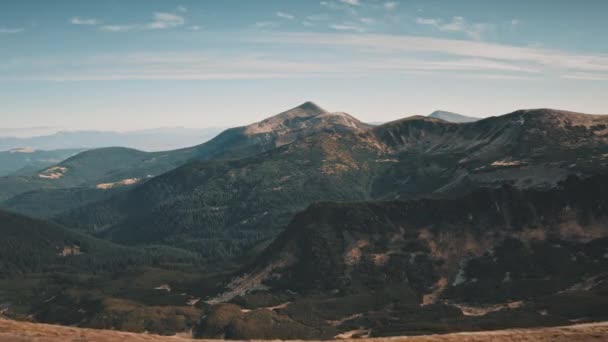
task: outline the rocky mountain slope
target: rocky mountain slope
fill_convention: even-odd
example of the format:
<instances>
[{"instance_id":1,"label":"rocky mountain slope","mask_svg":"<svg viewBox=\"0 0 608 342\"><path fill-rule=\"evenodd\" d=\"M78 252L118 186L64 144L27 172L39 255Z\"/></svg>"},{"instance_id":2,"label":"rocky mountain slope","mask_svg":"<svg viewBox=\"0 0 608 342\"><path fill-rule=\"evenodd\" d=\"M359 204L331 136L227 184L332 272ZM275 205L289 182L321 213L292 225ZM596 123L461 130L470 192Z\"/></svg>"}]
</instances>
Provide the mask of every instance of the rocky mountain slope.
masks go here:
<instances>
[{"instance_id":1,"label":"rocky mountain slope","mask_svg":"<svg viewBox=\"0 0 608 342\"><path fill-rule=\"evenodd\" d=\"M295 216L287 229L266 250L253 265L245 269L227 284L225 292L209 300L211 313L202 319L198 332L199 337L216 337L223 333L232 338L287 338L296 331L307 338L328 338L353 331L366 336L390 336L513 327L559 325L574 322L604 320L608 318L606 289L608 285L608 175L582 179L572 177L550 190L522 190L507 186L497 189L481 190L457 199L346 203L317 203ZM273 326L272 321L284 322L282 326Z\"/></svg>"},{"instance_id":2,"label":"rocky mountain slope","mask_svg":"<svg viewBox=\"0 0 608 342\"><path fill-rule=\"evenodd\" d=\"M276 236L289 221L293 214L314 202L326 200L343 201L381 199L440 198L460 196L479 188L500 186L506 183L520 188L549 187L571 174L593 174L608 163L607 119L603 117L549 110L534 110L517 112L472 123L458 124L425 117L413 117L371 128L344 114L316 115L313 120L330 119L342 122L336 127L303 137L293 136L301 131L283 130L272 119L250 127L258 133L272 128L276 149L238 160L192 162L109 199L82 207L59 216L56 220L67 226L91 232L120 243L135 244L166 243L203 252L208 256L235 255L258 241ZM278 121L294 123L300 114L289 113Z\"/></svg>"}]
</instances>

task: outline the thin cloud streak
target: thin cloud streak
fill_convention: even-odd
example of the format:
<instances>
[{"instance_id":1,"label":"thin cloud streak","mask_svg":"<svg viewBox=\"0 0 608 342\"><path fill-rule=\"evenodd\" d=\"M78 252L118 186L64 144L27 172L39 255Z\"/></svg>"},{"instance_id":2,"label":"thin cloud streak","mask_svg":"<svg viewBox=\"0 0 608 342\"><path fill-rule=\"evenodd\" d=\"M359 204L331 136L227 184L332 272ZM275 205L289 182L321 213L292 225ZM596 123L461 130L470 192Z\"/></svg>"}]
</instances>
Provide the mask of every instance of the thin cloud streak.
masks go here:
<instances>
[{"instance_id":1,"label":"thin cloud streak","mask_svg":"<svg viewBox=\"0 0 608 342\"><path fill-rule=\"evenodd\" d=\"M91 18L72 17L70 20L70 23L74 25L86 25L93 26L99 24L99 22L97 19Z\"/></svg>"},{"instance_id":2,"label":"thin cloud streak","mask_svg":"<svg viewBox=\"0 0 608 342\"><path fill-rule=\"evenodd\" d=\"M470 38L477 40L480 40L483 33L490 29L492 27L490 25L481 23L470 24L462 17L457 16L452 18L451 22L443 23L440 19L428 18L417 18L416 23L420 25L424 25L431 26L443 32L460 32L466 34Z\"/></svg>"},{"instance_id":3,"label":"thin cloud streak","mask_svg":"<svg viewBox=\"0 0 608 342\"><path fill-rule=\"evenodd\" d=\"M361 4L359 0L339 0L339 2L349 5L354 6L360 6Z\"/></svg>"},{"instance_id":4,"label":"thin cloud streak","mask_svg":"<svg viewBox=\"0 0 608 342\"><path fill-rule=\"evenodd\" d=\"M295 16L291 14L279 11L280 12L276 12L276 16L283 19L291 20L295 19Z\"/></svg>"},{"instance_id":5,"label":"thin cloud streak","mask_svg":"<svg viewBox=\"0 0 608 342\"><path fill-rule=\"evenodd\" d=\"M342 31L349 31L362 32L365 30L362 28L354 25L342 24L333 24L329 26L329 27L335 30Z\"/></svg>"},{"instance_id":6,"label":"thin cloud streak","mask_svg":"<svg viewBox=\"0 0 608 342\"><path fill-rule=\"evenodd\" d=\"M99 80L148 79L169 80L192 79L208 80L213 79L255 79L318 77L385 77L397 73L432 72L445 72L466 75L477 78L500 79L558 78L603 81L608 80L608 55L585 55L556 50L528 47L520 47L472 41L441 39L421 37L362 34L292 33L267 33L239 37L241 44L273 43L287 47L294 45L299 49L318 50L314 57L304 59L272 52L242 56L196 52L121 54L40 59L0 60L0 80ZM260 29L277 24L271 22L259 23ZM334 29L348 31L350 27L338 27ZM337 56L332 49L340 50L343 54ZM344 55L350 56L346 61Z\"/></svg>"},{"instance_id":7,"label":"thin cloud streak","mask_svg":"<svg viewBox=\"0 0 608 342\"><path fill-rule=\"evenodd\" d=\"M283 58L264 56L250 56L234 57L217 55L174 53L172 54L143 54L98 56L89 58L66 58L53 61L41 60L19 61L13 69L0 73L0 80L59 80L64 81L93 80L144 80L148 79L169 80L254 79L321 77L334 77L338 75L343 77L389 75L399 72L433 71L474 72L535 73L536 70L523 69L515 65L488 60L474 59L463 59L448 61L434 61L398 58L360 58L345 62L340 59L319 59L311 61L287 60ZM36 70L33 72L24 72L27 70Z\"/></svg>"},{"instance_id":8,"label":"thin cloud streak","mask_svg":"<svg viewBox=\"0 0 608 342\"><path fill-rule=\"evenodd\" d=\"M594 81L608 81L608 74L585 73L584 73L574 73L570 74L562 75L562 78L569 79L579 80Z\"/></svg>"},{"instance_id":9,"label":"thin cloud streak","mask_svg":"<svg viewBox=\"0 0 608 342\"><path fill-rule=\"evenodd\" d=\"M328 34L306 33L277 33L273 35L253 38L258 41L309 46L330 47L345 47L377 53L433 53L454 56L479 58L493 60L532 64L550 69L561 69L556 71L572 70L589 71L608 71L608 55L598 55L578 54L557 50L529 47L521 47L474 41L442 39L413 36L401 36L370 34Z\"/></svg>"},{"instance_id":10,"label":"thin cloud streak","mask_svg":"<svg viewBox=\"0 0 608 342\"><path fill-rule=\"evenodd\" d=\"M25 31L23 28L1 28L0 26L0 34L16 34L21 33Z\"/></svg>"},{"instance_id":11,"label":"thin cloud streak","mask_svg":"<svg viewBox=\"0 0 608 342\"><path fill-rule=\"evenodd\" d=\"M187 22L184 17L175 13L165 12L155 12L153 18L154 19L150 22L142 24L111 24L105 25L100 27L101 30L109 32L123 32L135 30L157 30L175 28L182 26Z\"/></svg>"},{"instance_id":12,"label":"thin cloud streak","mask_svg":"<svg viewBox=\"0 0 608 342\"><path fill-rule=\"evenodd\" d=\"M394 1L384 2L383 6L385 9L390 11L395 10L399 7L399 3Z\"/></svg>"}]
</instances>

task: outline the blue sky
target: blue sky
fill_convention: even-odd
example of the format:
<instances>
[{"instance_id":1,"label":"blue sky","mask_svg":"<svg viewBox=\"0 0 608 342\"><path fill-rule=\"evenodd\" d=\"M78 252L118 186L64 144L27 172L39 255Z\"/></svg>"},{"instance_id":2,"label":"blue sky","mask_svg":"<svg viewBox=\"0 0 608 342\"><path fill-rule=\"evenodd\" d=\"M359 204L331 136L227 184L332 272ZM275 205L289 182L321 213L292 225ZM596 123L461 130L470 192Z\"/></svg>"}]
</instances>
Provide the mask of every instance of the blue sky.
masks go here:
<instances>
[{"instance_id":1,"label":"blue sky","mask_svg":"<svg viewBox=\"0 0 608 342\"><path fill-rule=\"evenodd\" d=\"M124 130L165 126L207 127L240 125L252 122L310 100L332 111L346 111L365 121L383 121L443 109L480 117L502 114L521 108L549 107L592 113L608 113L608 20L608 0L569 1L559 0L507 1L483 0L198 0L53 0L1 0L0 5L0 127L5 128L37 126L52 126L67 129L109 129Z\"/></svg>"}]
</instances>

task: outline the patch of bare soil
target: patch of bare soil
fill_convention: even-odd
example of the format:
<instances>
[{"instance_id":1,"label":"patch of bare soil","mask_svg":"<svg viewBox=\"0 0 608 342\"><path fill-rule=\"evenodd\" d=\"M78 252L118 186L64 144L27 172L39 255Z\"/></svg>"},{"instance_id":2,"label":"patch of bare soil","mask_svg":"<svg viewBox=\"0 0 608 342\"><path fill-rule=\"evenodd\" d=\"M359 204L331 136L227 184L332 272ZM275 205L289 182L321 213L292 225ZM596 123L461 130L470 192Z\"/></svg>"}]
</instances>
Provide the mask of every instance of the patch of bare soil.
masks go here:
<instances>
[{"instance_id":1,"label":"patch of bare soil","mask_svg":"<svg viewBox=\"0 0 608 342\"><path fill-rule=\"evenodd\" d=\"M528 329L515 329L484 332L460 333L440 335L367 339L356 339L356 341L367 342L458 342L462 341L473 342L491 341L506 342L549 341L553 342L588 341L608 341L608 322L597 323L582 324L563 327ZM163 341L173 342L195 341L187 338L174 336L169 337L146 334L141 334L102 330L76 328L23 322L0 319L0 341L31 342L79 342L83 341L100 342L121 341L150 342Z\"/></svg>"}]
</instances>

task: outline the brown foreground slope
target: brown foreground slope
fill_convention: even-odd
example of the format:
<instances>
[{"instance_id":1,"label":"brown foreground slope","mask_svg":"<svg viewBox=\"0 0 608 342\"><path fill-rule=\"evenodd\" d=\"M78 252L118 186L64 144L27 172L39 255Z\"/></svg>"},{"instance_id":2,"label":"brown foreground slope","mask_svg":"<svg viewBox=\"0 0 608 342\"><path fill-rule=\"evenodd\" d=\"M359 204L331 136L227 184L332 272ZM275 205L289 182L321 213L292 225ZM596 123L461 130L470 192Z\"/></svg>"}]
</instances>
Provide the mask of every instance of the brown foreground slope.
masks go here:
<instances>
[{"instance_id":1,"label":"brown foreground slope","mask_svg":"<svg viewBox=\"0 0 608 342\"><path fill-rule=\"evenodd\" d=\"M356 341L382 342L386 341L395 342L405 341L410 342L442 342L463 341L472 342L493 340L501 342L524 341L549 341L553 342L570 341L606 341L608 337L608 322L549 328L500 330L487 332L460 333L441 335L368 339L360 339ZM102 330L77 328L31 323L0 319L0 341L16 341L43 341L47 342L82 341L100 342L113 341L143 341L147 342L162 341L196 341L186 338L130 333Z\"/></svg>"}]
</instances>

